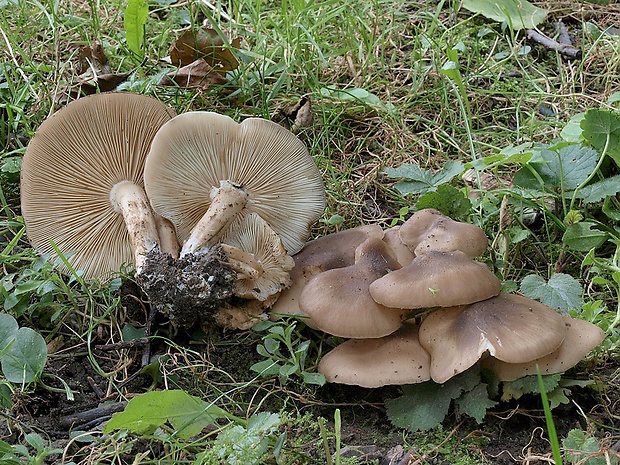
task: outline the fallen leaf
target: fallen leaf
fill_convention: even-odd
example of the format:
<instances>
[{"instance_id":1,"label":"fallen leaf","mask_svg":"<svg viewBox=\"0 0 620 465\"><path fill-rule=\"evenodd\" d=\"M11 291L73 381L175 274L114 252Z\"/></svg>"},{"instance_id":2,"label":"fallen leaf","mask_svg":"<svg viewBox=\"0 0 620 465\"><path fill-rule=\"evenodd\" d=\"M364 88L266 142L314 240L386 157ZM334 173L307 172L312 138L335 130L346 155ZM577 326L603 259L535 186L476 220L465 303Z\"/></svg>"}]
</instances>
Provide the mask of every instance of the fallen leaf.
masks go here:
<instances>
[{"instance_id":1,"label":"fallen leaf","mask_svg":"<svg viewBox=\"0 0 620 465\"><path fill-rule=\"evenodd\" d=\"M211 67L203 57L174 72L167 75L161 80L160 85L170 86L177 85L186 88L201 88L205 89L215 85L224 85L229 81Z\"/></svg>"},{"instance_id":2,"label":"fallen leaf","mask_svg":"<svg viewBox=\"0 0 620 465\"><path fill-rule=\"evenodd\" d=\"M186 66L200 58L204 58L210 66L218 71L229 71L237 68L239 63L229 48L226 48L224 41L214 29L205 28L203 29L185 31L181 37L170 47L170 58L172 63L181 66ZM240 38L236 38L229 43L232 48L238 49L240 45Z\"/></svg>"},{"instance_id":3,"label":"fallen leaf","mask_svg":"<svg viewBox=\"0 0 620 465\"><path fill-rule=\"evenodd\" d=\"M289 129L296 130L310 127L313 123L313 114L311 101L308 96L303 96L294 106L288 107L280 110L280 112L284 118L283 125Z\"/></svg>"}]
</instances>

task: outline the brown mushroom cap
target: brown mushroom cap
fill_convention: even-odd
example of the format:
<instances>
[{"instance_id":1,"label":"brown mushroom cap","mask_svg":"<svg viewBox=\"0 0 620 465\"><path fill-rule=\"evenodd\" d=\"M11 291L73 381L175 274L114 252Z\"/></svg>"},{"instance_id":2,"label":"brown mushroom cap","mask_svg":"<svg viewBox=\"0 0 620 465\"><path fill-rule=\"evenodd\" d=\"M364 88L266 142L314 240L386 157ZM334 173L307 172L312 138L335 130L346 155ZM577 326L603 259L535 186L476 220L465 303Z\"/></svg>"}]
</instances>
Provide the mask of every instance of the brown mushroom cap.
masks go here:
<instances>
[{"instance_id":1,"label":"brown mushroom cap","mask_svg":"<svg viewBox=\"0 0 620 465\"><path fill-rule=\"evenodd\" d=\"M388 385L414 384L430 380L430 356L419 343L417 325L405 324L399 330L385 337L372 339L351 339L338 346L325 355L321 360L318 367L318 371L323 374L328 382L355 385L372 388Z\"/></svg>"},{"instance_id":2,"label":"brown mushroom cap","mask_svg":"<svg viewBox=\"0 0 620 465\"><path fill-rule=\"evenodd\" d=\"M369 286L370 293L375 301L385 306L394 308L413 309L436 307L448 307L467 304L487 299L498 294L501 289L501 282L484 264L473 261L464 253L459 251L447 252L432 251L415 257L409 264L378 279Z\"/></svg>"},{"instance_id":3,"label":"brown mushroom cap","mask_svg":"<svg viewBox=\"0 0 620 465\"><path fill-rule=\"evenodd\" d=\"M348 338L373 338L386 336L397 330L401 323L402 311L398 309L388 308L378 304L371 297L368 288L369 284L381 276L400 266L383 241L378 238L369 238L356 249L355 264L347 267L334 269L319 274L310 280L301 293L300 306L303 313L307 314L318 328L327 333Z\"/></svg>"},{"instance_id":4,"label":"brown mushroom cap","mask_svg":"<svg viewBox=\"0 0 620 465\"><path fill-rule=\"evenodd\" d=\"M82 270L86 279L98 277L120 269L124 263L134 263L160 240L157 223L143 190L143 168L151 142L159 128L173 117L174 113L169 107L150 97L129 93L104 93L81 98L68 104L43 123L29 144L23 159L21 174L21 190L22 210L30 243L41 253L50 254L52 261L56 257L52 240L75 270Z\"/></svg>"},{"instance_id":5,"label":"brown mushroom cap","mask_svg":"<svg viewBox=\"0 0 620 465\"><path fill-rule=\"evenodd\" d=\"M249 118L239 124L229 117L210 112L187 112L173 119L162 127L154 139L145 168L145 186L154 210L174 223L180 240L185 242L182 253L191 253L204 245L209 245L218 241L238 216L251 212L258 213L280 237L288 254L294 254L301 249L309 234L309 228L323 212L325 204L325 194L321 175L303 143L289 131L273 122L258 118Z\"/></svg>"},{"instance_id":6,"label":"brown mushroom cap","mask_svg":"<svg viewBox=\"0 0 620 465\"><path fill-rule=\"evenodd\" d=\"M488 240L483 230L476 225L458 222L433 209L424 209L417 212L401 225L400 232L401 239L417 256L432 251L449 252L459 250L465 253L470 257L474 257L482 255L486 249Z\"/></svg>"},{"instance_id":7,"label":"brown mushroom cap","mask_svg":"<svg viewBox=\"0 0 620 465\"><path fill-rule=\"evenodd\" d=\"M383 234L381 227L377 225L364 225L324 236L306 243L303 249L293 256L295 264L290 273L292 283L290 288L283 291L271 309L275 319L278 314L298 315L302 313L299 307L299 300L302 290L311 279L318 274L331 269L349 266L355 264L355 249L363 242L370 237L382 238ZM307 323L312 324L307 318Z\"/></svg>"},{"instance_id":8,"label":"brown mushroom cap","mask_svg":"<svg viewBox=\"0 0 620 465\"><path fill-rule=\"evenodd\" d=\"M410 263L415 258L415 254L403 243L400 237L400 226L394 226L384 231L383 239L394 253L400 264L404 266Z\"/></svg>"},{"instance_id":9,"label":"brown mushroom cap","mask_svg":"<svg viewBox=\"0 0 620 465\"><path fill-rule=\"evenodd\" d=\"M564 316L564 321L567 329L565 339L556 350L545 356L526 363L509 363L501 361L493 357L488 357L482 361L482 365L495 373L500 381L511 381L519 378L537 373L536 366L538 365L542 374L562 373L573 367L593 349L602 342L605 337L605 332L597 326L589 322L580 319Z\"/></svg>"},{"instance_id":10,"label":"brown mushroom cap","mask_svg":"<svg viewBox=\"0 0 620 465\"><path fill-rule=\"evenodd\" d=\"M420 327L420 344L431 354L431 378L440 384L475 364L485 352L498 359L510 363L524 363L548 355L559 347L564 339L566 332L564 320L555 309L522 296L502 293L498 296L469 305L435 310L426 317Z\"/></svg>"}]
</instances>

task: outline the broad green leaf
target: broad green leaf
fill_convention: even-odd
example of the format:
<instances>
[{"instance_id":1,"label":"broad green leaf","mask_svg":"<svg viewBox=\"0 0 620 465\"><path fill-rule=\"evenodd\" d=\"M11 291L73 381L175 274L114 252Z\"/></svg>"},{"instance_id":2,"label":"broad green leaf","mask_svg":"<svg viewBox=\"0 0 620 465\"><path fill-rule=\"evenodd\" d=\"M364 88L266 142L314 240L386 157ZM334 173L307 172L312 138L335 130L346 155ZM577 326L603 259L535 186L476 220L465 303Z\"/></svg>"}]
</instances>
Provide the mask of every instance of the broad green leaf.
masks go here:
<instances>
[{"instance_id":1,"label":"broad green leaf","mask_svg":"<svg viewBox=\"0 0 620 465\"><path fill-rule=\"evenodd\" d=\"M601 201L607 197L614 196L620 191L620 175L609 177L588 185L578 191L576 197L582 199L587 204Z\"/></svg>"},{"instance_id":2,"label":"broad green leaf","mask_svg":"<svg viewBox=\"0 0 620 465\"><path fill-rule=\"evenodd\" d=\"M526 296L530 298L539 300L543 303L566 312L570 310L579 310L582 306L582 297L583 291L580 283L570 275L562 273L556 273L546 282L542 276L532 274L525 277L521 282L520 291Z\"/></svg>"},{"instance_id":3,"label":"broad green leaf","mask_svg":"<svg viewBox=\"0 0 620 465\"><path fill-rule=\"evenodd\" d=\"M560 136L564 141L577 143L581 141L583 131L580 125L582 120L585 118L585 114L583 111L572 116L560 133Z\"/></svg>"},{"instance_id":4,"label":"broad green leaf","mask_svg":"<svg viewBox=\"0 0 620 465\"><path fill-rule=\"evenodd\" d=\"M208 403L181 390L151 391L131 399L123 412L115 413L104 427L104 432L109 433L116 430L126 430L137 435L150 435L167 422L171 425L176 436L183 439L188 439L200 433L202 429L212 424L219 419L233 417L217 406Z\"/></svg>"},{"instance_id":5,"label":"broad green leaf","mask_svg":"<svg viewBox=\"0 0 620 465\"><path fill-rule=\"evenodd\" d=\"M518 399L525 394L540 394L540 388L537 375L529 375L513 381L503 382L503 393L501 399L503 401L507 401L511 399ZM552 375L542 375L543 384L546 391L549 392L553 391L558 385L561 378L561 374L554 374Z\"/></svg>"},{"instance_id":6,"label":"broad green leaf","mask_svg":"<svg viewBox=\"0 0 620 465\"><path fill-rule=\"evenodd\" d=\"M374 94L362 88L355 88L339 90L334 86L329 85L320 89L321 95L336 101L347 102L358 102L370 107L387 112L393 112L395 109L391 103L383 103L380 98Z\"/></svg>"},{"instance_id":7,"label":"broad green leaf","mask_svg":"<svg viewBox=\"0 0 620 465\"><path fill-rule=\"evenodd\" d=\"M3 352L14 340L18 330L18 324L14 317L3 312L0 316L0 357Z\"/></svg>"},{"instance_id":8,"label":"broad green leaf","mask_svg":"<svg viewBox=\"0 0 620 465\"><path fill-rule=\"evenodd\" d=\"M145 0L128 0L128 5L125 11L124 18L124 26L128 48L137 55L141 57L144 53L143 49L145 33L145 27L149 13L147 1Z\"/></svg>"},{"instance_id":9,"label":"broad green leaf","mask_svg":"<svg viewBox=\"0 0 620 465\"><path fill-rule=\"evenodd\" d=\"M568 432L567 436L563 439L562 444L566 452L566 458L571 464L600 465L605 465L609 463L614 464L618 464L617 457L606 457L607 454L600 454L601 447L596 438L588 435L583 431L578 429L574 429ZM608 463L608 458L611 460Z\"/></svg>"},{"instance_id":10,"label":"broad green leaf","mask_svg":"<svg viewBox=\"0 0 620 465\"><path fill-rule=\"evenodd\" d=\"M489 398L486 384L482 383L475 386L472 390L465 392L455 401L461 412L472 417L479 423L481 423L486 415L487 409L494 407L497 403Z\"/></svg>"},{"instance_id":11,"label":"broad green leaf","mask_svg":"<svg viewBox=\"0 0 620 465\"><path fill-rule=\"evenodd\" d=\"M303 371L302 374L303 382L307 384L322 386L326 383L326 380L324 375L320 373L315 373L307 372Z\"/></svg>"},{"instance_id":12,"label":"broad green leaf","mask_svg":"<svg viewBox=\"0 0 620 465\"><path fill-rule=\"evenodd\" d=\"M462 191L448 184L444 184L438 186L435 192L428 192L420 197L415 207L419 210L429 208L433 208L454 219L460 219L466 217L471 210L471 202Z\"/></svg>"},{"instance_id":13,"label":"broad green leaf","mask_svg":"<svg viewBox=\"0 0 620 465\"><path fill-rule=\"evenodd\" d=\"M22 327L17 332L13 343L3 355L0 359L2 370L6 379L10 382L19 384L28 383L35 381L40 377L47 359L47 347L44 338L37 332L30 328Z\"/></svg>"},{"instance_id":14,"label":"broad green leaf","mask_svg":"<svg viewBox=\"0 0 620 465\"><path fill-rule=\"evenodd\" d=\"M456 176L462 174L464 170L464 165L460 162L454 161L450 161L445 163L441 170L437 172L433 172L422 168L418 165L413 163L409 164L404 164L396 168L387 168L384 172L389 178L403 179L394 186L402 195L413 194L423 194L427 192L434 191L441 185L449 182Z\"/></svg>"},{"instance_id":15,"label":"broad green leaf","mask_svg":"<svg viewBox=\"0 0 620 465\"><path fill-rule=\"evenodd\" d=\"M600 230L596 229L597 223L589 221L582 221L568 226L563 236L562 241L572 250L583 252L587 252L594 248L599 248L608 238L608 234Z\"/></svg>"},{"instance_id":16,"label":"broad green leaf","mask_svg":"<svg viewBox=\"0 0 620 465\"><path fill-rule=\"evenodd\" d=\"M472 12L479 13L488 18L500 22L507 22L514 30L525 29L531 29L546 19L547 11L533 5L526 0L463 0L463 7Z\"/></svg>"},{"instance_id":17,"label":"broad green leaf","mask_svg":"<svg viewBox=\"0 0 620 465\"><path fill-rule=\"evenodd\" d=\"M586 112L584 119L581 121L580 126L583 132L583 136L597 151L602 152L605 148L608 155L612 157L616 163L620 166L620 151L619 147L620 137L620 116L618 113L601 109L591 109Z\"/></svg>"}]
</instances>

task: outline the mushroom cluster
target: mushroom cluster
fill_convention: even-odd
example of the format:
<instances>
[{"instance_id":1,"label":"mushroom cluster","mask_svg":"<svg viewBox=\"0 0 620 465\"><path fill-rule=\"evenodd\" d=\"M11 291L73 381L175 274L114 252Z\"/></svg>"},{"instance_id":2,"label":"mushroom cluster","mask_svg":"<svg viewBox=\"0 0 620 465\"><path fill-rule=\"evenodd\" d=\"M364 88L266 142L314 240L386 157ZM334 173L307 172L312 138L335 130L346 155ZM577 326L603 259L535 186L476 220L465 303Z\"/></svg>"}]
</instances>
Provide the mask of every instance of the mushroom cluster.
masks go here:
<instances>
[{"instance_id":1,"label":"mushroom cluster","mask_svg":"<svg viewBox=\"0 0 620 465\"><path fill-rule=\"evenodd\" d=\"M325 208L325 194L321 174L303 143L288 130L273 122L258 118L248 118L240 124L226 116L210 112L189 112L176 116L170 108L152 98L132 93L104 93L78 99L65 106L42 124L29 145L23 159L21 185L22 209L29 239L34 247L54 259L58 250L67 260L65 271L78 270L87 279L103 277L127 264L134 266L140 283L160 310L180 310L187 314L187 325L194 323L190 314L200 311L186 304L194 299L203 306L212 301L211 310L216 313L235 297L251 301L252 312L263 312L291 282L289 272L294 264L291 255L301 250L313 225Z\"/></svg>"},{"instance_id":2,"label":"mushroom cluster","mask_svg":"<svg viewBox=\"0 0 620 465\"><path fill-rule=\"evenodd\" d=\"M291 272L293 283L272 308L273 315L290 314L302 316L310 326L330 334L349 339L325 355L319 363L319 371L331 382L373 387L390 384L408 384L431 380L441 384L480 361L504 382L534 373L538 363L543 373L562 372L573 366L604 338L604 332L595 325L581 320L561 316L557 310L522 296L503 293L500 280L483 264L472 259L485 252L487 241L484 231L474 225L457 222L432 209L417 212L401 226L384 231L374 226L363 226L310 241L299 254L293 256L295 266Z\"/></svg>"}]
</instances>

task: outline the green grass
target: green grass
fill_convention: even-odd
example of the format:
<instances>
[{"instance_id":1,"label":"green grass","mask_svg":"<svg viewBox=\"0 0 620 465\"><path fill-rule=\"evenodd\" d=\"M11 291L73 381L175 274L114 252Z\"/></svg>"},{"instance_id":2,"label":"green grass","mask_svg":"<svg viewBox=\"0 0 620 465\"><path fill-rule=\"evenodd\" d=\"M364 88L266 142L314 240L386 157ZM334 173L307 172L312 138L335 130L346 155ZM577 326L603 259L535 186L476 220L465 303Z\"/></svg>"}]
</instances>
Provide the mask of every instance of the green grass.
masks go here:
<instances>
[{"instance_id":1,"label":"green grass","mask_svg":"<svg viewBox=\"0 0 620 465\"><path fill-rule=\"evenodd\" d=\"M315 123L298 131L323 173L328 198L325 214L312 230L313 238L362 224L378 223L387 228L403 206L414 210L417 197L402 197L382 170L412 162L427 170L438 170L449 160L470 161L495 154L512 144L553 142L572 115L593 108L618 108L609 97L619 90L620 43L616 35L600 33L620 20L620 7L583 3L587 15L567 1L540 3L551 10L544 28L549 33L553 22L564 18L584 52L581 61L569 62L526 40L524 31L514 31L460 9L458 1L330 0L323 2L301 0L214 2L151 2L143 60L128 49L123 30L124 2L113 0L66 1L0 0L0 299L6 311L45 336L51 360L60 377L69 382L65 360L84 357L97 381L112 401L142 393L150 386L184 389L204 399L217 400L227 411L246 418L259 411L283 412L280 431L287 434L278 463L326 463L324 441L333 448L335 432L345 446L371 438L368 416L381 410L382 394L307 385L294 375L283 386L275 377L260 379L249 367L261 358L253 351L261 336L254 333L199 332L195 334L175 334L162 326L153 347L160 358L153 377L135 375L141 354L133 348L101 353L95 345L121 341L123 328L143 326L148 308L139 289L126 274L111 283L84 284L80 279L64 277L37 258L27 241L19 206L19 160L40 123L68 101L78 79L79 48L99 41L113 73L134 72L120 89L152 95L179 111L214 110L239 119L252 116L282 120L281 112L309 95ZM584 253L564 249L561 243L562 228L551 220L557 211L543 209L535 225L520 223L521 197L512 196L505 210L514 219L509 227L500 226L501 193L489 192L467 212L467 220L481 225L491 240L498 238L484 258L504 280L517 286L530 273L549 279L558 263L586 289L585 302L602 304L582 314L611 333L596 356L613 368L618 356L617 312L620 284L614 247L600 248L594 260L583 266ZM228 74L230 88L192 89L158 86L161 75L173 68L162 60L183 29L206 21L231 40L240 36L239 67ZM153 436L144 439L118 434L106 438L97 433L92 438L64 441L62 455L76 463L116 463L139 454L138 463L189 463L209 445L214 433L189 444ZM475 434L456 441L450 434L453 418L451 424L427 437L406 434L403 445L418 448L425 460L436 452L451 463L479 463L484 444ZM10 421L9 443L17 445L34 426L18 417L20 405L35 402L41 385L13 386L13 411L0 400L1 416ZM335 342L306 328L295 335L315 341L305 368L314 370L320 353ZM502 164L488 171L496 180L510 180L519 166ZM614 394L603 398L601 410L610 411L618 393L616 377L602 378ZM610 222L596 205L581 210L597 219ZM441 71L449 60L458 60L458 75ZM381 414L378 429L400 435ZM342 429L333 425L335 406L342 408ZM17 286L24 286L17 302L8 298ZM356 100L337 92L345 90L368 97ZM278 447L276 435L269 438L270 454ZM598 434L618 434L601 426ZM617 417L609 413L608 423L616 426ZM451 184L460 189L464 183L456 178ZM87 385L74 389L90 393ZM502 247L503 232L509 237Z\"/></svg>"}]
</instances>

